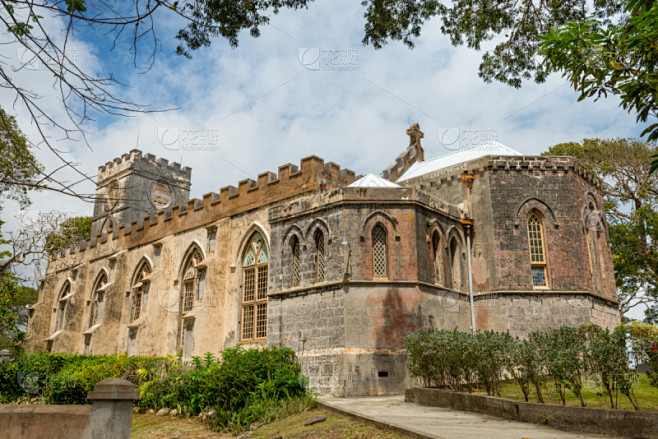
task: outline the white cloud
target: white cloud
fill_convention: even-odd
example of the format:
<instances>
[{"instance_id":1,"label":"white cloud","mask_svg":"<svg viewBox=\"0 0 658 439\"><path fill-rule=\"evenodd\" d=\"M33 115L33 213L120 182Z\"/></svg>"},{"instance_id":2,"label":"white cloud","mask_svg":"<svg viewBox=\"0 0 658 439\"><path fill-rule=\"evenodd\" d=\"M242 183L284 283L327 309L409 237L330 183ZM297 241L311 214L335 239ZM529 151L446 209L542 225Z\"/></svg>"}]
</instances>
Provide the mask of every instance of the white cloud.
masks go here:
<instances>
[{"instance_id":1,"label":"white cloud","mask_svg":"<svg viewBox=\"0 0 658 439\"><path fill-rule=\"evenodd\" d=\"M406 127L417 121L425 133L424 145L428 158L446 152L437 140L439 127L496 129L502 143L528 154L538 154L555 143L580 140L585 137L635 137L641 131L614 98L576 103L577 95L555 75L542 85L528 83L518 90L499 84L486 84L476 75L481 53L451 46L447 37L440 32L438 19L427 23L413 51L394 41L380 51L361 44L363 33L363 8L358 1L311 2L308 10L282 12L272 18L272 26L262 28L262 36L255 40L243 31L239 49L230 49L225 41L216 39L211 47L194 53L191 62L170 54L175 44L172 21L164 22L163 49L151 70L141 75L129 69L130 61L117 67L132 87L121 92L126 98L164 108L180 106L179 110L128 119L120 118L90 126L92 151L79 144L61 142L85 171L95 176L97 167L135 147L193 168L192 196L198 196L268 170L276 172L278 166L314 154L360 173L378 173L407 146ZM208 152L173 152L158 144L157 128L212 129L218 132L220 150ZM309 71L297 60L299 47L326 49L357 49L358 71ZM52 209L66 205L91 215L91 205L46 192L32 195L35 208ZM113 67L102 63L103 54L92 47L93 41L73 41L88 68L94 71ZM47 87L51 80L44 77L29 78L32 85L47 84L41 90L46 106L58 112L57 95ZM19 108L19 120L30 138L36 134ZM49 170L58 164L52 155L38 154ZM84 191L94 190L90 182L81 186ZM13 212L8 208L2 212L5 219ZM5 90L0 95L7 102Z\"/></svg>"}]
</instances>

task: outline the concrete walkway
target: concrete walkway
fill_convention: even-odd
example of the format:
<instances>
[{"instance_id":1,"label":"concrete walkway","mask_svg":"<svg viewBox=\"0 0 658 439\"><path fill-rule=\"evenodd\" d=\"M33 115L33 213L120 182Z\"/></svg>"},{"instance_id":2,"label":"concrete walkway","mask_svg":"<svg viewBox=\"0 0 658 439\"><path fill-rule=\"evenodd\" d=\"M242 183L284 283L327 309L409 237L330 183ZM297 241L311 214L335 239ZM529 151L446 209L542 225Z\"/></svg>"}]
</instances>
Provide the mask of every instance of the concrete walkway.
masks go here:
<instances>
[{"instance_id":1,"label":"concrete walkway","mask_svg":"<svg viewBox=\"0 0 658 439\"><path fill-rule=\"evenodd\" d=\"M585 439L602 438L609 439L613 436L608 436L561 431L540 425L513 421L472 413L456 411L444 408L423 406L415 403L405 403L403 394L396 396L347 398L318 398L318 408L361 419L400 432L406 432L414 437L423 438L462 439L525 439Z\"/></svg>"}]
</instances>

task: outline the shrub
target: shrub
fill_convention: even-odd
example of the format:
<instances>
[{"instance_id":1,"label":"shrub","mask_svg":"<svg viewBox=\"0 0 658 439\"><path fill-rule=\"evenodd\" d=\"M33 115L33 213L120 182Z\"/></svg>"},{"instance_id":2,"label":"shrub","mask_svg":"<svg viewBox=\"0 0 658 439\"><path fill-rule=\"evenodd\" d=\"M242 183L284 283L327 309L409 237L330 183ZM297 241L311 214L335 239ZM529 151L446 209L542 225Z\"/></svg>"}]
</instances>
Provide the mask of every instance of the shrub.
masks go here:
<instances>
[{"instance_id":1,"label":"shrub","mask_svg":"<svg viewBox=\"0 0 658 439\"><path fill-rule=\"evenodd\" d=\"M88 402L86 396L96 383L107 378L127 378L138 387L143 380L136 371L140 369L155 369L166 360L161 358L139 357L129 357L125 355L105 355L97 356L41 353L29 354L23 353L13 362L0 363L0 402L14 402L23 397L39 395L45 404L84 404Z\"/></svg>"},{"instance_id":2,"label":"shrub","mask_svg":"<svg viewBox=\"0 0 658 439\"><path fill-rule=\"evenodd\" d=\"M535 389L538 401L543 404L542 385L549 378L562 403L566 405L566 392L570 390L579 400L581 405L585 406L582 390L587 374L596 374L613 407L612 393L618 391L628 398L637 411L639 407L632 389L633 375L628 369L628 353L626 348L627 330L622 326L611 332L591 323L578 328L563 327L530 333L527 340L514 339L507 333L498 333L491 331L472 333L441 330L430 333L421 333L408 335L404 343L409 351L409 370L411 375L418 378L427 386L433 382L438 386L458 390L464 386L470 392L474 383L481 383L489 395L500 395L500 382L508 373L520 387L526 401L528 401L531 387ZM658 341L638 348L646 358L651 368L650 374L654 383L658 382Z\"/></svg>"},{"instance_id":3,"label":"shrub","mask_svg":"<svg viewBox=\"0 0 658 439\"><path fill-rule=\"evenodd\" d=\"M211 407L218 412L214 420L217 427L239 430L258 420L270 417L286 401L305 395L305 382L293 351L285 348L244 349L239 346L224 350L218 359L207 353L203 359L195 357L191 365L172 370L167 374L146 382L141 388L140 406L155 408L188 408L190 414L197 414Z\"/></svg>"}]
</instances>

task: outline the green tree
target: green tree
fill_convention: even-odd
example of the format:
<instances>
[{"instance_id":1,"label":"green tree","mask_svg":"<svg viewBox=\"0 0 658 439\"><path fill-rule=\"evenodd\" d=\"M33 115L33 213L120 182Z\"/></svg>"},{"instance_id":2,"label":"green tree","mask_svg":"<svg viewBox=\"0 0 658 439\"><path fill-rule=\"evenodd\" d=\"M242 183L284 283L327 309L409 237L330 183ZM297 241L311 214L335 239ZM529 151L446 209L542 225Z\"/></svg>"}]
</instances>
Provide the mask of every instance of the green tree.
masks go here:
<instances>
[{"instance_id":1,"label":"green tree","mask_svg":"<svg viewBox=\"0 0 658 439\"><path fill-rule=\"evenodd\" d=\"M641 304L645 304L654 309L658 303L658 175L649 175L651 158L657 151L655 144L629 139L602 140L596 139L586 139L581 143L566 143L553 146L544 154L553 155L568 155L576 157L580 163L599 177L603 184L603 192L617 286L622 316L632 308Z\"/></svg>"},{"instance_id":2,"label":"green tree","mask_svg":"<svg viewBox=\"0 0 658 439\"><path fill-rule=\"evenodd\" d=\"M68 247L73 244L80 242L81 240L88 239L91 235L92 217L74 217L64 220L59 226L57 231L52 232L46 236L46 241L45 250L49 253Z\"/></svg>"},{"instance_id":3,"label":"green tree","mask_svg":"<svg viewBox=\"0 0 658 439\"><path fill-rule=\"evenodd\" d=\"M658 3L652 0L629 0L625 9L627 19L617 23L612 23L592 17L585 20L571 21L558 28L553 28L543 37L539 52L545 59L546 70L560 71L580 94L579 100L592 97L600 98L609 94L617 95L621 99L620 106L630 112L635 112L637 122L646 122L649 117L658 118L658 72L656 68L658 60ZM652 123L643 132L641 136L648 135L647 140L652 141L658 140L658 123ZM658 167L658 159L654 165Z\"/></svg>"},{"instance_id":4,"label":"green tree","mask_svg":"<svg viewBox=\"0 0 658 439\"><path fill-rule=\"evenodd\" d=\"M17 125L15 118L9 115L0 106L0 201L8 199L18 201L21 207L25 207L30 204L27 192L32 189L39 189L44 180L40 179L43 169L41 165L33 155L26 138Z\"/></svg>"},{"instance_id":5,"label":"green tree","mask_svg":"<svg viewBox=\"0 0 658 439\"><path fill-rule=\"evenodd\" d=\"M37 291L31 288L20 286L16 277L6 269L0 272L0 350L5 349L16 350L25 338L27 325L28 313L26 306L35 303L37 298ZM6 267L4 262L12 256L11 250L4 250L0 252L0 266ZM0 232L0 246L7 247L12 241L3 238Z\"/></svg>"}]
</instances>

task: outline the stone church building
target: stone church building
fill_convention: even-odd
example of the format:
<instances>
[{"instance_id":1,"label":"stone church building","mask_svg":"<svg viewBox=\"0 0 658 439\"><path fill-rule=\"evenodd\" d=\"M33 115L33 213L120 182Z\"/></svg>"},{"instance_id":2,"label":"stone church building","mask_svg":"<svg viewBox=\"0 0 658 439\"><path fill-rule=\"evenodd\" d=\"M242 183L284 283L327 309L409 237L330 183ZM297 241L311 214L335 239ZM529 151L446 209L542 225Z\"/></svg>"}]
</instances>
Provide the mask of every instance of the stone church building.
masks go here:
<instances>
[{"instance_id":1,"label":"stone church building","mask_svg":"<svg viewBox=\"0 0 658 439\"><path fill-rule=\"evenodd\" d=\"M28 347L33 351L160 356L180 352L187 359L232 346L286 346L294 349L312 386L324 393L346 395L398 393L410 385L403 342L405 334L432 329L491 329L522 337L532 330L591 322L611 328L620 322L610 249L599 182L571 157L525 156L494 141L425 161L421 133L417 124L407 129L411 144L380 174L357 178L354 172L314 156L302 159L300 167L290 164L278 167L278 173L266 172L198 199L189 199L192 169L134 150L99 168L91 238L52 256L36 303L30 310Z\"/></svg>"}]
</instances>

